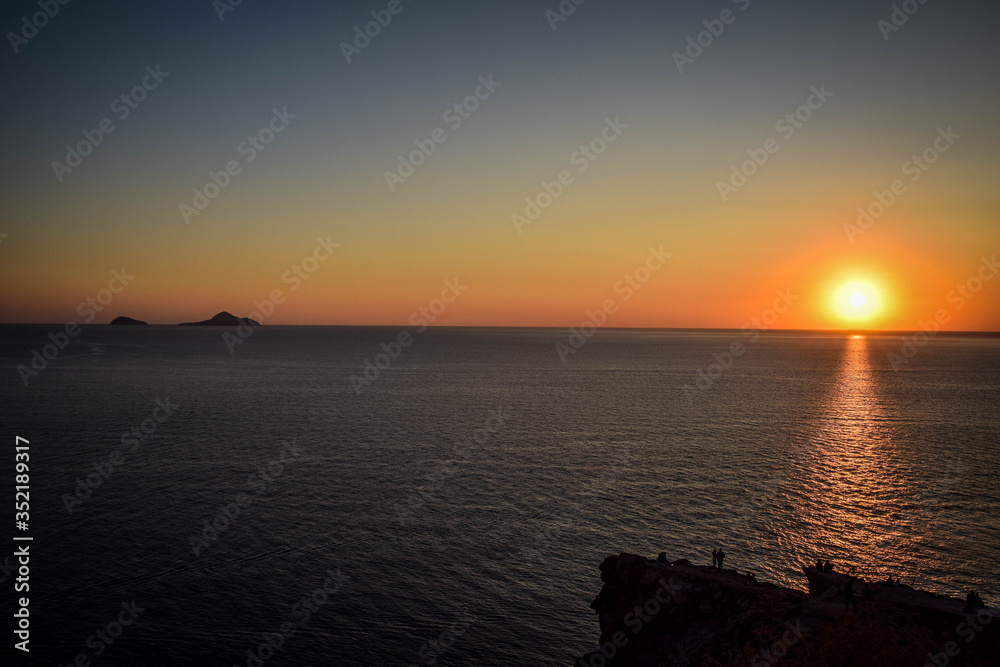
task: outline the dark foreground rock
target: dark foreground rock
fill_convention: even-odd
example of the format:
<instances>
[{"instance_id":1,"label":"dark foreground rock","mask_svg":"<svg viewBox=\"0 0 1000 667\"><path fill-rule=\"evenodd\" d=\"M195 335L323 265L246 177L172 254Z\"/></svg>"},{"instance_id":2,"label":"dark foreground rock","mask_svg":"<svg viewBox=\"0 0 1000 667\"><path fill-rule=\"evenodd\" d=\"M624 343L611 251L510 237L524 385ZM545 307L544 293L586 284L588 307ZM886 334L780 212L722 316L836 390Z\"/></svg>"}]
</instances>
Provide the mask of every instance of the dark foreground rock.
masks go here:
<instances>
[{"instance_id":1,"label":"dark foreground rock","mask_svg":"<svg viewBox=\"0 0 1000 667\"><path fill-rule=\"evenodd\" d=\"M230 327L241 326L261 326L258 322L250 318L240 318L233 315L228 312L224 311L214 316L208 320L197 322L181 323L180 326L226 326Z\"/></svg>"},{"instance_id":2,"label":"dark foreground rock","mask_svg":"<svg viewBox=\"0 0 1000 667\"><path fill-rule=\"evenodd\" d=\"M901 587L885 588L870 602L861 597L865 582L855 583L858 600L854 609L846 609L842 591L834 580L810 576L812 594L786 589L727 570L721 571L680 561L666 563L630 554L608 557L600 566L604 586L591 606L600 617L600 649L577 660L577 667L769 666L858 667L898 665L917 667L983 666L1000 664L1000 615L981 608L978 612L964 613L965 602Z\"/></svg>"},{"instance_id":3,"label":"dark foreground rock","mask_svg":"<svg viewBox=\"0 0 1000 667\"><path fill-rule=\"evenodd\" d=\"M147 322L123 316L120 316L113 319L109 324L115 326L145 326L149 324Z\"/></svg>"}]
</instances>

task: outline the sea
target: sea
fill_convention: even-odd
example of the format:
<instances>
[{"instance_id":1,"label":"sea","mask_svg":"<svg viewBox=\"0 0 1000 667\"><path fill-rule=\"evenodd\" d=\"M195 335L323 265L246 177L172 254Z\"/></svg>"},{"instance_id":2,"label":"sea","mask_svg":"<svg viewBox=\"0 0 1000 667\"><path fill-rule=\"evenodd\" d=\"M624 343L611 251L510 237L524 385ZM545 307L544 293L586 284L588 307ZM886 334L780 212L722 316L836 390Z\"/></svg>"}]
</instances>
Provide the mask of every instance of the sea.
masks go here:
<instances>
[{"instance_id":1,"label":"sea","mask_svg":"<svg viewBox=\"0 0 1000 667\"><path fill-rule=\"evenodd\" d=\"M828 558L838 570L880 579L891 575L919 588L960 596L976 588L989 606L1000 604L1000 338L993 336L862 335L786 332L603 330L573 337L566 329L294 327L271 326L240 332L222 328L86 326L72 337L59 325L0 326L0 358L5 516L2 595L7 651L27 624L30 653L17 652L18 664L83 665L355 666L569 665L596 646L600 627L590 604L601 588L599 565L608 556L625 552L710 565L712 549L725 549L725 567L754 573L756 579L805 590L803 566ZM14 485L28 486L27 515L15 517ZM27 597L28 622L14 617Z\"/></svg>"}]
</instances>

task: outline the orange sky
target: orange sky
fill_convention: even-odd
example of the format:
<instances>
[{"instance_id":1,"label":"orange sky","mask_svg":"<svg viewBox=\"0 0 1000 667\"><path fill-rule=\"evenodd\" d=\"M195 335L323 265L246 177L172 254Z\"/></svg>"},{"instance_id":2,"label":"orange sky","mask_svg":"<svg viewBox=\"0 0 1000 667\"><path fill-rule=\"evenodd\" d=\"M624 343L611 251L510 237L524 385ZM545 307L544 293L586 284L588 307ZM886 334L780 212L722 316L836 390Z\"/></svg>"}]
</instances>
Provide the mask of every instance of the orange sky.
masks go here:
<instances>
[{"instance_id":1,"label":"orange sky","mask_svg":"<svg viewBox=\"0 0 1000 667\"><path fill-rule=\"evenodd\" d=\"M939 7L937 20L915 21L888 43L874 26L883 9L850 2L821 8L755 8L682 73L670 55L702 19L700 7L660 7L657 21L630 6L596 8L554 33L546 22L514 19L510 10L455 10L454 21L480 29L457 32L433 7L350 65L329 49L329 33L277 9L248 12L242 31L216 31L190 48L179 48L169 25L150 28L170 76L71 173L57 181L50 165L111 111L107 103L144 73L148 50L133 43L90 44L80 30L46 46L65 71L56 77L33 55L2 66L12 88L20 91L10 111L17 126L2 173L5 211L0 228L0 322L66 322L123 267L137 277L94 320L101 324L121 314L159 324L204 319L224 309L244 316L277 288L287 297L266 323L401 325L440 294L445 279L457 279L468 288L434 320L441 325L576 326L607 299L617 300L608 327L739 327L768 308L782 289L800 297L774 324L778 328L912 329L945 308L951 330L1000 330L1000 280L991 280L961 306L948 295L1000 249L1000 192L996 187L1000 93L994 83L996 41L987 21ZM884 304L868 321L851 321L832 304L837 286L866 279ZM179 209L234 158L242 171L186 225ZM399 187L388 188L386 174L440 128L447 137ZM341 246L293 291L282 276L314 251L319 236ZM660 246L672 257L627 299L614 287ZM295 116L253 161L244 161L240 142L269 126L276 108ZM724 198L718 184L770 142L778 150ZM555 200L528 226L511 221L564 173L569 176ZM892 202L863 234L844 233L867 207L900 183ZM938 157L926 170L913 170L912 157L937 145ZM456 128L447 111L472 99L476 109ZM280 27L297 35L295 52L267 36ZM789 134L789 113L809 116ZM500 85L486 97L482 82L492 76Z\"/></svg>"}]
</instances>

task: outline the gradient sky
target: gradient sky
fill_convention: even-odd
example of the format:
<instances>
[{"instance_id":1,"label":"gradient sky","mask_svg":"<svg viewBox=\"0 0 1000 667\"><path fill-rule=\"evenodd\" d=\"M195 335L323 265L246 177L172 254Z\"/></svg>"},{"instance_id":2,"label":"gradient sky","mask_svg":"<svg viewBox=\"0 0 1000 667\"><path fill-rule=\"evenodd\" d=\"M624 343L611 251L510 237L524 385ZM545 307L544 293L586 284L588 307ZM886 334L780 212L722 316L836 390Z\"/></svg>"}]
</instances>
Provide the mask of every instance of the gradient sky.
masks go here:
<instances>
[{"instance_id":1,"label":"gradient sky","mask_svg":"<svg viewBox=\"0 0 1000 667\"><path fill-rule=\"evenodd\" d=\"M553 31L545 14L560 2L402 1L403 11L348 64L339 45L388 3L245 0L221 22L211 1L68 3L15 54L7 37L3 46L3 128L0 322L78 322L77 305L108 285L112 270L124 267L137 277L95 321L126 315L160 324L206 318L223 309L243 316L276 288L288 296L268 324L405 324L412 313L439 295L446 278L469 287L434 323L448 325L575 326L610 297L620 305L609 327L738 327L766 310L780 288L801 297L773 326L784 328L838 328L862 325L837 316L831 293L849 280L865 279L880 292L885 307L864 328L913 329L941 308L949 314L947 329L1000 330L1000 279L989 281L959 309L947 295L1000 250L998 28L1000 9L995 2L929 0L886 40L876 23L892 14L892 2L748 2L673 2L588 0ZM238 154L237 146L285 106L297 118L187 225L177 208ZM564 169L574 169L574 181L538 219L518 233L510 218ZM393 193L383 174L440 126L449 138ZM51 165L107 116L116 129L60 183ZM771 136L781 148L725 202L716 184ZM616 116L629 127L584 173L575 171L569 156ZM728 7L737 18L681 73L672 55ZM864 234L849 240L844 228L897 178L908 188ZM479 77L492 75L502 86L455 132L441 114L474 92ZM903 165L949 127L962 136L916 183L903 173ZM312 252L320 235L342 246L294 293L281 276ZM158 64L169 76L123 121L110 105ZM774 126L822 84L834 95L786 141ZM645 262L651 245L673 255L627 302L613 287ZM22 17L39 11L36 2L9 2L0 15L4 33L21 30Z\"/></svg>"}]
</instances>

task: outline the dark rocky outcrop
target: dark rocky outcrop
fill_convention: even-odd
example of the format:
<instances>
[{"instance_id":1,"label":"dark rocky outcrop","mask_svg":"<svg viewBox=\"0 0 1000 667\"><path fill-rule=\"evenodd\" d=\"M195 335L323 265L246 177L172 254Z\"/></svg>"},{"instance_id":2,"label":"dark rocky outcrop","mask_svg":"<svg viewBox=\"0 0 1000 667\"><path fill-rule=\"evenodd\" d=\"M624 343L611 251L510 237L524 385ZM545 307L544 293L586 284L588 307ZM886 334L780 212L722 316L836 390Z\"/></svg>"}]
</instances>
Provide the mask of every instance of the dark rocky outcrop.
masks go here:
<instances>
[{"instance_id":1,"label":"dark rocky outcrop","mask_svg":"<svg viewBox=\"0 0 1000 667\"><path fill-rule=\"evenodd\" d=\"M977 613L963 613L963 601L921 592L904 586L880 591L874 601L861 598L864 582L854 584L858 600L855 609L846 610L842 590L816 579L813 594L787 589L728 570L692 565L686 561L664 562L628 554L608 557L600 566L604 586L591 606L599 614L601 651L588 654L575 662L578 667L679 667L710 665L809 667L875 666L894 665L980 666L1000 664L1000 621L1000 614L981 609Z\"/></svg>"},{"instance_id":2,"label":"dark rocky outcrop","mask_svg":"<svg viewBox=\"0 0 1000 667\"><path fill-rule=\"evenodd\" d=\"M123 316L120 316L113 319L109 324L115 326L145 326L149 324L147 322Z\"/></svg>"},{"instance_id":3,"label":"dark rocky outcrop","mask_svg":"<svg viewBox=\"0 0 1000 667\"><path fill-rule=\"evenodd\" d=\"M229 327L242 326L261 326L258 322L250 318L240 318L233 315L228 312L222 311L208 320L197 322L182 323L180 326L225 326Z\"/></svg>"}]
</instances>

